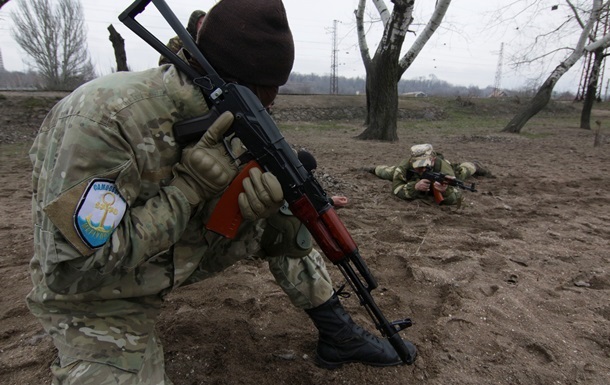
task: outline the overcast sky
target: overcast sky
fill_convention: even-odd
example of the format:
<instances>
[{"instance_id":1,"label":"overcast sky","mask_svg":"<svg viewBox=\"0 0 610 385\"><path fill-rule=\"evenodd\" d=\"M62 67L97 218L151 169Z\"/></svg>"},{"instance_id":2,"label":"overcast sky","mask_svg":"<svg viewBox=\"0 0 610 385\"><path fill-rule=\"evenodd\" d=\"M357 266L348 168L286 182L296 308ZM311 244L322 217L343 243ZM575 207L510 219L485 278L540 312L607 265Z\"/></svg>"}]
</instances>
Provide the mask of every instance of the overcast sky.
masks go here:
<instances>
[{"instance_id":1,"label":"overcast sky","mask_svg":"<svg viewBox=\"0 0 610 385\"><path fill-rule=\"evenodd\" d=\"M510 56L523 45L524 35L534 34L533 26L543 27L541 22L522 18L500 23L496 11L514 0L453 0L443 23L410 68L403 74L403 79L434 76L455 85L486 87L494 85L498 70L500 46L504 42L503 59L501 69L501 86L514 89L525 85L537 78L543 80L559 62L548 63L545 69L524 69L516 71L509 64ZM354 15L358 0L283 0L295 41L296 55L293 72L330 75L334 20L337 20L336 35L338 43L338 75L348 77L364 77L365 73L358 47ZM144 42L118 21L118 15L133 2L113 0L100 1L84 0L83 4L88 31L89 50L97 72L101 74L108 74L116 64L112 47L108 37L107 27L112 23L125 40L128 63L133 70L142 70L156 65L159 55ZM0 10L0 45L5 69L11 71L27 69L27 58L12 37L9 12L15 10L21 0L12 0ZM175 35L151 4L138 20L163 42ZM185 25L191 12L195 9L207 10L215 4L216 0L165 0ZM582 66L580 62L557 84L556 90L577 92ZM425 23L428 19L434 2L430 0L418 0L416 6L414 30L422 30L418 23ZM551 2L558 5L558 1L541 0L537 3L542 5L541 17L551 21L560 16L561 9L551 12ZM367 42L372 51L379 41L382 27L378 24L371 24ZM404 44L405 49L410 47L415 38L415 34L408 34ZM574 43L578 37L576 33L566 38ZM373 13L372 6L368 5L369 12Z\"/></svg>"}]
</instances>

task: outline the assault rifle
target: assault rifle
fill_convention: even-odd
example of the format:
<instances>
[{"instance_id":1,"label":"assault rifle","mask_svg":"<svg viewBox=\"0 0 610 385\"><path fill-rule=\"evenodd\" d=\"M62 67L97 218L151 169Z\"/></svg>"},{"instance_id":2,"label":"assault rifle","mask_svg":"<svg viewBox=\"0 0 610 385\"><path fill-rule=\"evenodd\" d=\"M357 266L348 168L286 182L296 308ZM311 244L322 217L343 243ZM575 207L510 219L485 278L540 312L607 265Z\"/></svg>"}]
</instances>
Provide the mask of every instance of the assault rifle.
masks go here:
<instances>
[{"instance_id":1,"label":"assault rifle","mask_svg":"<svg viewBox=\"0 0 610 385\"><path fill-rule=\"evenodd\" d=\"M377 328L389 341L403 362L411 365L416 357L416 351L410 351L399 335L400 331L412 325L410 318L389 322L372 298L371 291L379 285L362 258L355 242L330 203L327 195L310 170L306 169L281 134L277 126L259 100L247 87L223 81L205 58L181 23L163 0L137 0L119 16L119 20L161 54L167 57L178 69L191 78L194 84L200 87L210 108L210 112L206 115L175 124L174 131L176 140L180 145L197 141L216 118L225 111L231 111L236 118L227 135L236 135L247 148L247 157L252 159L223 195L218 205L232 213L222 212L218 222L226 228L213 230L229 237L233 235L242 219L240 215L236 197L241 189L241 182L250 167L258 167L275 175L281 184L285 199L294 215L306 226L327 258L338 267L375 323ZM142 12L151 1L179 36L188 52L202 67L207 75L201 75L175 54L135 20L135 16ZM242 155L240 161L246 160Z\"/></svg>"},{"instance_id":2,"label":"assault rifle","mask_svg":"<svg viewBox=\"0 0 610 385\"><path fill-rule=\"evenodd\" d=\"M434 172L431 167L428 166L420 178L429 180L431 183L431 187L430 187L433 192L436 203L440 204L444 199L441 192L434 188L434 182L438 182L442 184L447 184L447 185L456 187L473 192L477 191L475 188L475 183L471 183L470 186L467 185L462 181L452 176L447 175L439 172Z\"/></svg>"}]
</instances>

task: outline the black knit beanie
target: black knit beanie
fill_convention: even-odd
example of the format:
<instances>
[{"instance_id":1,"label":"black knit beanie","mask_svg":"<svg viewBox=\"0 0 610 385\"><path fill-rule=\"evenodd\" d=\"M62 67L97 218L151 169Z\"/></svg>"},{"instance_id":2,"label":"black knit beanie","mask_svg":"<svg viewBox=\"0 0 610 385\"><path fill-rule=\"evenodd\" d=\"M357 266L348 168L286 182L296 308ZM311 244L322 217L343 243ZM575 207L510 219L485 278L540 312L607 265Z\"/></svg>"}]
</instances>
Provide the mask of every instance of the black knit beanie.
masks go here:
<instances>
[{"instance_id":1,"label":"black knit beanie","mask_svg":"<svg viewBox=\"0 0 610 385\"><path fill-rule=\"evenodd\" d=\"M197 23L198 21L201 17L206 15L206 12L201 10L196 10L194 11L193 11L189 18L186 29L188 33L192 36L195 41L197 37Z\"/></svg>"},{"instance_id":2,"label":"black knit beanie","mask_svg":"<svg viewBox=\"0 0 610 385\"><path fill-rule=\"evenodd\" d=\"M199 33L197 44L209 62L221 76L247 84L276 87L285 84L291 71L294 60L294 44L282 0L221 0L207 14Z\"/></svg>"}]
</instances>

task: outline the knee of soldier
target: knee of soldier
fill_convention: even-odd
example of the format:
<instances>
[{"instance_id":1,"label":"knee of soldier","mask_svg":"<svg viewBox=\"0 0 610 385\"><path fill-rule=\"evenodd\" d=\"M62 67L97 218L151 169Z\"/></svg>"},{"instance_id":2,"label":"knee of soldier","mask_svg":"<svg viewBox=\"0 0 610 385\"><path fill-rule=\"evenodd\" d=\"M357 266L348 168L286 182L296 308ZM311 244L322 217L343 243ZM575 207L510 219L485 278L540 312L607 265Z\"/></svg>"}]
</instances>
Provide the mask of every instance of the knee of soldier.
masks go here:
<instances>
[{"instance_id":1,"label":"knee of soldier","mask_svg":"<svg viewBox=\"0 0 610 385\"><path fill-rule=\"evenodd\" d=\"M376 166L374 170L374 174L381 179L392 180L397 167L396 166L378 165L380 166Z\"/></svg>"},{"instance_id":2,"label":"knee of soldier","mask_svg":"<svg viewBox=\"0 0 610 385\"><path fill-rule=\"evenodd\" d=\"M311 252L313 245L311 234L298 218L296 218L285 204L278 212L267 218L266 222L266 226L261 238L261 248L267 256L272 257L284 256L294 258L302 258L306 256Z\"/></svg>"}]
</instances>

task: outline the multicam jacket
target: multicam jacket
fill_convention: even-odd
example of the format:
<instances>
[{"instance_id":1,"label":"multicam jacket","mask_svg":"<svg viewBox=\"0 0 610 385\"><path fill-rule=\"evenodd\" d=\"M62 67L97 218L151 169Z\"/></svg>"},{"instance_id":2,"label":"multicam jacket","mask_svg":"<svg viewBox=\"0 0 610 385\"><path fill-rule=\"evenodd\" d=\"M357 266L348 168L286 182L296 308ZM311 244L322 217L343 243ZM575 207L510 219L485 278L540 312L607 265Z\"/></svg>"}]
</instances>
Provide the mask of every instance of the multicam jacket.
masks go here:
<instances>
[{"instance_id":1,"label":"multicam jacket","mask_svg":"<svg viewBox=\"0 0 610 385\"><path fill-rule=\"evenodd\" d=\"M235 239L228 239L206 230L205 226L219 198L207 202L191 212L190 205L181 191L170 185L173 165L180 160L181 152L174 140L172 127L175 122L204 114L207 110L202 92L172 66L162 66L137 73L115 73L83 85L57 104L46 117L30 151L33 168L33 195L34 255L30 263L33 288L27 298L29 309L40 321L58 349L61 366L80 359L108 364L136 373L142 366L147 346L158 344L154 339L154 322L160 310L163 296L175 287L201 281L250 256L268 257L261 250L261 236L265 227L265 220L242 223ZM306 309L323 304L333 293L333 286L322 256L315 249L301 259L282 256L268 258L269 269L294 306Z\"/></svg>"},{"instance_id":2,"label":"multicam jacket","mask_svg":"<svg viewBox=\"0 0 610 385\"><path fill-rule=\"evenodd\" d=\"M166 45L173 53L177 53L182 49L184 45L182 41L178 36L175 36L170 39ZM171 64L171 61L167 58L165 56L161 55L158 64L160 65L167 64Z\"/></svg>"},{"instance_id":3,"label":"multicam jacket","mask_svg":"<svg viewBox=\"0 0 610 385\"><path fill-rule=\"evenodd\" d=\"M190 16L187 24L186 29L190 36L196 41L197 39L197 24L199 19L206 14L204 11L198 10L194 10ZM182 41L178 36L175 36L170 39L166 45L173 53L178 53L182 49L184 45ZM169 64L172 62L161 54L158 65Z\"/></svg>"},{"instance_id":4,"label":"multicam jacket","mask_svg":"<svg viewBox=\"0 0 610 385\"><path fill-rule=\"evenodd\" d=\"M28 304L65 356L101 361L129 370L139 369L163 295L186 280L191 275L209 244L204 238L204 218L200 215L191 216L190 204L178 189L169 185L172 175L172 167L181 156L172 134L172 123L203 114L208 110L202 93L171 65L136 73L119 72L88 82L58 103L48 114L30 151L33 168L33 195L32 204L35 250L30 265L34 287L27 297ZM104 324L103 331L95 327Z\"/></svg>"},{"instance_id":5,"label":"multicam jacket","mask_svg":"<svg viewBox=\"0 0 610 385\"><path fill-rule=\"evenodd\" d=\"M419 199L429 197L433 198L433 191L424 192L416 190L415 185L421 178L413 169L411 159L405 159L399 165L394 168L392 179L392 190L393 194L402 199L408 200ZM444 199L442 203L445 205L450 205L457 204L460 200L462 196L462 192L457 188L452 186L448 186L445 192L442 194ZM433 167L433 172L440 172L446 175L455 176L453 168L451 164L440 156L438 156Z\"/></svg>"}]
</instances>

